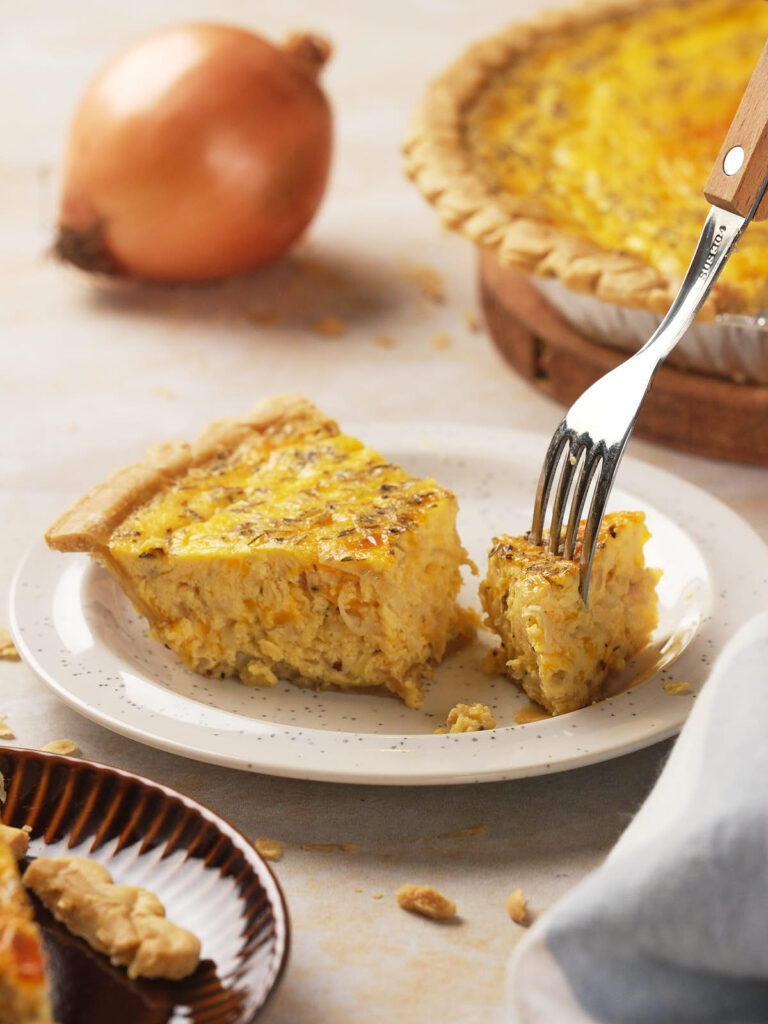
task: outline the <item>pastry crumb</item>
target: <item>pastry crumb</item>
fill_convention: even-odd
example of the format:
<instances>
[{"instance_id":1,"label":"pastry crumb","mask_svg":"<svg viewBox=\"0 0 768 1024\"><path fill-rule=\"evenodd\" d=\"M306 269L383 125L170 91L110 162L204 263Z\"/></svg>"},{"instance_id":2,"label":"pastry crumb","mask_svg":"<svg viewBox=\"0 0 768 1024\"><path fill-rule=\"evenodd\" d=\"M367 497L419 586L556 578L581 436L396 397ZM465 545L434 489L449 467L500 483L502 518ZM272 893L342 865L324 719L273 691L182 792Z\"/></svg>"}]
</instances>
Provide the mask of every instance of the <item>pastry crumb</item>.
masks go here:
<instances>
[{"instance_id":1,"label":"pastry crumb","mask_svg":"<svg viewBox=\"0 0 768 1024\"><path fill-rule=\"evenodd\" d=\"M468 310L464 315L465 324L468 330L474 333L479 331L481 326L481 321L477 314Z\"/></svg>"},{"instance_id":2,"label":"pastry crumb","mask_svg":"<svg viewBox=\"0 0 768 1024\"><path fill-rule=\"evenodd\" d=\"M171 400L176 398L176 393L170 389L162 386L155 386L152 390L152 394L160 398Z\"/></svg>"},{"instance_id":3,"label":"pastry crumb","mask_svg":"<svg viewBox=\"0 0 768 1024\"><path fill-rule=\"evenodd\" d=\"M302 849L309 852L322 852L324 853L342 851L340 852L354 852L359 849L358 845L354 843L304 843L300 845Z\"/></svg>"},{"instance_id":4,"label":"pastry crumb","mask_svg":"<svg viewBox=\"0 0 768 1024\"><path fill-rule=\"evenodd\" d=\"M496 728L496 723L490 708L486 705L478 703L470 705L459 703L448 712L445 728L435 730L436 733L463 733Z\"/></svg>"},{"instance_id":5,"label":"pastry crumb","mask_svg":"<svg viewBox=\"0 0 768 1024\"><path fill-rule=\"evenodd\" d=\"M662 685L666 693L673 696L679 696L689 694L691 691L691 686L689 682L685 681L679 681L665 680Z\"/></svg>"},{"instance_id":6,"label":"pastry crumb","mask_svg":"<svg viewBox=\"0 0 768 1024\"><path fill-rule=\"evenodd\" d=\"M445 290L443 280L435 269L427 265L406 264L401 271L405 279L415 284L424 297L437 304L442 304L445 300Z\"/></svg>"},{"instance_id":7,"label":"pastry crumb","mask_svg":"<svg viewBox=\"0 0 768 1024\"><path fill-rule=\"evenodd\" d=\"M346 329L344 324L338 317L332 316L328 316L314 324L314 329L316 333L330 337L338 337L344 335Z\"/></svg>"},{"instance_id":8,"label":"pastry crumb","mask_svg":"<svg viewBox=\"0 0 768 1024\"><path fill-rule=\"evenodd\" d=\"M521 888L516 888L511 892L507 898L506 905L510 918L517 923L525 926L528 922L528 902Z\"/></svg>"},{"instance_id":9,"label":"pastry crumb","mask_svg":"<svg viewBox=\"0 0 768 1024\"><path fill-rule=\"evenodd\" d=\"M4 627L0 626L0 660L20 661L20 656L13 642L10 632Z\"/></svg>"},{"instance_id":10,"label":"pastry crumb","mask_svg":"<svg viewBox=\"0 0 768 1024\"><path fill-rule=\"evenodd\" d=\"M456 905L432 886L426 885L405 884L396 892L396 898L399 906L407 911L419 914L435 920L446 920L456 916Z\"/></svg>"},{"instance_id":11,"label":"pastry crumb","mask_svg":"<svg viewBox=\"0 0 768 1024\"><path fill-rule=\"evenodd\" d=\"M44 745L41 749L46 752L64 755L80 756L81 752L79 747L74 741L65 738L51 741Z\"/></svg>"},{"instance_id":12,"label":"pastry crumb","mask_svg":"<svg viewBox=\"0 0 768 1024\"><path fill-rule=\"evenodd\" d=\"M264 860L277 861L281 859L283 855L283 848L281 843L277 840L263 837L258 837L253 840L253 846L256 851Z\"/></svg>"},{"instance_id":13,"label":"pastry crumb","mask_svg":"<svg viewBox=\"0 0 768 1024\"><path fill-rule=\"evenodd\" d=\"M374 339L376 345L385 348L392 348L396 347L397 343L396 339L390 335L380 334L382 335L376 335Z\"/></svg>"},{"instance_id":14,"label":"pastry crumb","mask_svg":"<svg viewBox=\"0 0 768 1024\"><path fill-rule=\"evenodd\" d=\"M372 894L372 898L375 900L378 900L382 899L384 894L382 893L377 892Z\"/></svg>"},{"instance_id":15,"label":"pastry crumb","mask_svg":"<svg viewBox=\"0 0 768 1024\"><path fill-rule=\"evenodd\" d=\"M451 336L445 333L441 333L434 336L430 339L430 346L435 349L438 350L446 349L451 347L453 343Z\"/></svg>"},{"instance_id":16,"label":"pastry crumb","mask_svg":"<svg viewBox=\"0 0 768 1024\"><path fill-rule=\"evenodd\" d=\"M11 728L6 722L7 716L5 713L0 713L0 739L16 739L15 734Z\"/></svg>"}]
</instances>

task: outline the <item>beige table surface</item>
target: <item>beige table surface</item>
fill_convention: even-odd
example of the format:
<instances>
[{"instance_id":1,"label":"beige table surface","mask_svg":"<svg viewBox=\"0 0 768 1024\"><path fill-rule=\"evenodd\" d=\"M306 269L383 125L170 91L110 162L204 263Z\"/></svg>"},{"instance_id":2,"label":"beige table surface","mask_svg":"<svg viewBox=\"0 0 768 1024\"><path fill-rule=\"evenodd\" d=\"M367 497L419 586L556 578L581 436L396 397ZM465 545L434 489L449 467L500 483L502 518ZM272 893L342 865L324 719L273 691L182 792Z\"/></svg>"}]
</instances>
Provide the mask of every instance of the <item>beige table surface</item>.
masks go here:
<instances>
[{"instance_id":1,"label":"beige table surface","mask_svg":"<svg viewBox=\"0 0 768 1024\"><path fill-rule=\"evenodd\" d=\"M321 5L308 0L117 2L34 0L6 7L0 39L0 79L4 124L0 177L0 423L0 592L5 596L17 559L69 499L159 438L190 437L212 418L245 411L262 396L301 390L343 422L405 418L551 431L560 411L513 374L484 335L467 330L464 312L475 309L473 254L464 241L442 234L432 213L401 174L398 144L425 81L469 41L537 3L329 0ZM60 736L75 739L86 756L152 776L199 798L249 834L281 838L286 856L275 866L292 918L292 957L282 985L262 1018L266 1024L502 1021L504 964L523 931L505 914L508 890L521 885L538 915L601 861L649 789L670 746L666 742L608 763L550 777L472 786L406 788L335 785L241 773L162 753L121 737L78 716L47 691L24 664L1 662L0 703L21 745L38 746ZM325 80L335 105L338 137L332 185L307 247L279 267L245 280L202 289L102 288L44 258L52 230L57 167L67 120L88 77L115 49L155 26L194 17L248 23L276 38L297 26L325 30L338 48ZM709 489L768 538L768 474L761 470L691 458L635 441L631 453ZM445 928L399 910L392 894L405 881L429 881L457 901L461 922ZM402 271L411 262L438 268L448 291L444 305L430 304ZM325 315L339 316L348 327L343 338L317 337L310 325ZM357 851L337 854L305 851L304 843L355 843ZM282 322L259 327L248 313L275 308ZM479 824L488 829L468 838L434 839ZM430 344L441 332L453 339L448 348ZM392 349L374 342L383 333L397 339Z\"/></svg>"}]
</instances>

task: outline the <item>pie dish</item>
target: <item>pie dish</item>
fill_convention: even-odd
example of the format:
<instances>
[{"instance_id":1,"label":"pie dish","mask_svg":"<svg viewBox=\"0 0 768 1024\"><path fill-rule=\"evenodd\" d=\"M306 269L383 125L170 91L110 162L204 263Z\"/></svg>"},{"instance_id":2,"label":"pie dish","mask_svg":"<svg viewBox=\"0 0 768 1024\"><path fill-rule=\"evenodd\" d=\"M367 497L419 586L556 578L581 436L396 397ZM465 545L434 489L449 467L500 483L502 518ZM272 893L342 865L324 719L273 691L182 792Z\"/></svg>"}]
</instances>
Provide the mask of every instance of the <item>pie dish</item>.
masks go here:
<instances>
[{"instance_id":1,"label":"pie dish","mask_svg":"<svg viewBox=\"0 0 768 1024\"><path fill-rule=\"evenodd\" d=\"M761 0L736 4L723 0L600 0L557 11L511 27L474 45L431 84L404 145L407 174L439 212L443 223L493 254L500 271L522 272L543 285L549 301L588 324L587 333L622 346L623 322L617 323L615 310L663 314L677 290L706 216L707 205L702 190L768 32L768 6ZM768 223L752 223L700 314L702 323L725 317L728 327L757 328L746 343L763 346L762 313L768 303ZM702 352L699 338L681 360L707 372L755 377L754 368ZM648 336L646 319L640 332L626 316L632 347ZM715 350L723 339L710 331L703 344ZM597 311L602 305L607 311L603 324ZM567 301L574 293L582 304Z\"/></svg>"},{"instance_id":2,"label":"pie dish","mask_svg":"<svg viewBox=\"0 0 768 1024\"><path fill-rule=\"evenodd\" d=\"M123 468L89 491L55 522L45 535L50 547L60 551L87 551L109 570L151 627L153 635L195 671L212 678L236 677L249 686L273 687L280 678L320 688L360 689L385 688L413 708L422 704L424 678L453 642L473 628L456 602L467 557L456 532L457 498L431 479L417 479L347 434L305 398L288 396L262 402L249 417L213 423L192 445L174 441L154 447L143 462Z\"/></svg>"},{"instance_id":3,"label":"pie dish","mask_svg":"<svg viewBox=\"0 0 768 1024\"><path fill-rule=\"evenodd\" d=\"M0 745L0 771L6 791L1 813L6 824L30 830L27 864L41 857L80 856L103 866L120 883L143 886L158 895L171 917L201 938L203 959L193 975L180 981L140 978L129 981L124 968L114 966L54 918L34 896L33 901L47 956L54 1019L59 1024L165 1024L184 1021L212 1024L252 1024L278 987L287 963L290 943L290 920L280 885L248 839L213 811L171 788L129 772L84 759Z\"/></svg>"}]
</instances>

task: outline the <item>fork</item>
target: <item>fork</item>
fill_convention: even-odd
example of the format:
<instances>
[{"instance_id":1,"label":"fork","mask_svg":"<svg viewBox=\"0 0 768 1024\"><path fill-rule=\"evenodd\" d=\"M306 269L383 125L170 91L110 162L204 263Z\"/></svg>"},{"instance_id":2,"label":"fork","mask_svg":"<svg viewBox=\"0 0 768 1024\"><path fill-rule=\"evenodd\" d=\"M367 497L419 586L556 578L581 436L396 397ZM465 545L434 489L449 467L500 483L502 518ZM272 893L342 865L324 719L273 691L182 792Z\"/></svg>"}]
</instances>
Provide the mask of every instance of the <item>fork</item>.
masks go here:
<instances>
[{"instance_id":1,"label":"fork","mask_svg":"<svg viewBox=\"0 0 768 1024\"><path fill-rule=\"evenodd\" d=\"M749 82L703 192L711 207L682 285L659 327L637 352L592 384L572 405L556 429L547 450L537 488L530 539L540 545L549 498L560 466L549 529L548 550L569 560L574 559L582 512L591 489L592 497L581 541L579 558L581 598L587 604L591 570L601 524L617 471L644 399L658 368L693 322L749 221L768 218L768 49L767 43ZM564 537L563 524L569 495L572 499Z\"/></svg>"}]
</instances>

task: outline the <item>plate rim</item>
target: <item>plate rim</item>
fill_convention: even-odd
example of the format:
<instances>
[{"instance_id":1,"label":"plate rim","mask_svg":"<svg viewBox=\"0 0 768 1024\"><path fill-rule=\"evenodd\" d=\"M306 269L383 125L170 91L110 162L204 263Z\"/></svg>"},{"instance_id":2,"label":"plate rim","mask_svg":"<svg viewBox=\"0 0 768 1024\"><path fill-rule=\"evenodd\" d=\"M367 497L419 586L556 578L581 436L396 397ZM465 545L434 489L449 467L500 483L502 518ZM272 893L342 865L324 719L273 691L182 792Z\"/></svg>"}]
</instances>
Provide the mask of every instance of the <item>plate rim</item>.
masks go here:
<instances>
[{"instance_id":1,"label":"plate rim","mask_svg":"<svg viewBox=\"0 0 768 1024\"><path fill-rule=\"evenodd\" d=\"M259 1005L248 1017L243 1017L239 1024L254 1024L271 1000L284 978L290 957L292 944L292 930L290 914L286 898L277 876L246 836L223 815L172 786L136 772L90 758L73 756L16 745L12 746L0 741L0 756L18 762L22 760L57 763L83 771L84 767L97 773L132 781L151 791L160 792L164 797L178 800L183 806L200 814L203 819L229 838L251 867L265 892L276 923L275 934L278 947L274 956L274 964L266 980L267 986Z\"/></svg>"},{"instance_id":2,"label":"plate rim","mask_svg":"<svg viewBox=\"0 0 768 1024\"><path fill-rule=\"evenodd\" d=\"M42 551L55 558L39 537L18 565L11 584L10 625L19 650L29 667L69 706L99 724L148 745L203 762L286 777L332 782L384 785L434 785L498 781L569 770L636 751L678 733L688 715L690 701L677 700L668 706L679 709L666 723L629 739L620 737L595 749L577 751L547 761L543 756L521 767L484 769L476 764L437 772L414 765L411 757L405 771L388 769L401 758L390 758L387 770L338 768L327 762L313 766L275 763L274 759L229 755L224 751L190 746L189 742L167 737L142 725L138 726L95 708L61 684L37 659L27 643L16 614L18 593L27 563ZM416 454L434 452L437 459L446 448L446 438L453 438L446 450L459 458L463 453L455 448L457 439L466 449L465 454L478 454L478 445L515 450L517 444L546 447L550 438L537 432L484 426L410 421L353 423L348 429L379 449L392 445ZM768 546L745 519L715 496L678 475L630 456L622 462L623 478L620 490L633 488L630 482L639 473L644 479L636 496L664 515L688 535L691 534L664 510L664 484L688 498L683 507L690 509L697 500L727 519L741 531L741 541L749 544L755 558L760 557L768 577ZM521 726L507 726L481 733L445 735L351 734L322 730L322 735L330 740L344 736L398 741L386 749L407 752L408 743L429 741L457 744L456 753L471 742L490 747L497 737ZM583 715L621 701L642 690L642 685L572 714ZM315 731L266 721L266 727L285 734ZM547 727L566 724L571 716L563 715L538 724ZM194 728L210 734L210 726L199 723ZM89 565L88 555L75 555ZM72 564L73 556L67 554L68 564ZM713 552L700 550L702 557ZM768 595L768 578L763 581ZM264 724L264 720L246 719Z\"/></svg>"}]
</instances>

